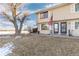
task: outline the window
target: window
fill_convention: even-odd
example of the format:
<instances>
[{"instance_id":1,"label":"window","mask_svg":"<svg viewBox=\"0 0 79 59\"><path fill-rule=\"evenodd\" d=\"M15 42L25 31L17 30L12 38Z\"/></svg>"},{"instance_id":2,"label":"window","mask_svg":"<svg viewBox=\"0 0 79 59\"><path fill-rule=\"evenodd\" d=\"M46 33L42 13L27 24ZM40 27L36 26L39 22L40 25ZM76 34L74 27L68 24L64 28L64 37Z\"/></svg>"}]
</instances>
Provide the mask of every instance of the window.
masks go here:
<instances>
[{"instance_id":1,"label":"window","mask_svg":"<svg viewBox=\"0 0 79 59\"><path fill-rule=\"evenodd\" d=\"M41 30L48 30L48 28L47 24L41 24Z\"/></svg>"},{"instance_id":2,"label":"window","mask_svg":"<svg viewBox=\"0 0 79 59\"><path fill-rule=\"evenodd\" d=\"M79 3L75 4L75 11L78 12L79 12Z\"/></svg>"},{"instance_id":3,"label":"window","mask_svg":"<svg viewBox=\"0 0 79 59\"><path fill-rule=\"evenodd\" d=\"M48 18L48 11L44 12L43 11L40 15L40 17L41 19Z\"/></svg>"},{"instance_id":4,"label":"window","mask_svg":"<svg viewBox=\"0 0 79 59\"><path fill-rule=\"evenodd\" d=\"M54 33L58 33L59 31L59 24L58 23L54 23Z\"/></svg>"},{"instance_id":5,"label":"window","mask_svg":"<svg viewBox=\"0 0 79 59\"><path fill-rule=\"evenodd\" d=\"M75 29L79 29L79 22L75 22Z\"/></svg>"}]
</instances>

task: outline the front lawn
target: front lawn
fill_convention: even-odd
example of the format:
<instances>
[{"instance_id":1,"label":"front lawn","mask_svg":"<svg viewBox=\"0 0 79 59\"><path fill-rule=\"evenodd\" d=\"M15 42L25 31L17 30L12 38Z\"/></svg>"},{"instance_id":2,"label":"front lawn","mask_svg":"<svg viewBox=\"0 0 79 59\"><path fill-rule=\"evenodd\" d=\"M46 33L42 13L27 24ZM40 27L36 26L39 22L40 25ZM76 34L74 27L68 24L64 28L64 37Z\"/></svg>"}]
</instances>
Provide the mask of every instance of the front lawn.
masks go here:
<instances>
[{"instance_id":1,"label":"front lawn","mask_svg":"<svg viewBox=\"0 0 79 59\"><path fill-rule=\"evenodd\" d=\"M0 43L1 41L0 46L1 47L5 44L9 42L13 42L13 43L15 47L13 50L13 53L12 53L8 55L12 55L19 56L17 55L22 56L61 56L66 55L64 56L74 55L72 56L77 55L79 55L79 40L77 39L72 39L58 38L59 37L55 38L57 37L48 36L42 35L44 36L35 34L34 35L32 34L33 35L28 34L30 35L25 35L20 38L18 38L16 39L12 37L13 38L5 39L0 39Z\"/></svg>"}]
</instances>

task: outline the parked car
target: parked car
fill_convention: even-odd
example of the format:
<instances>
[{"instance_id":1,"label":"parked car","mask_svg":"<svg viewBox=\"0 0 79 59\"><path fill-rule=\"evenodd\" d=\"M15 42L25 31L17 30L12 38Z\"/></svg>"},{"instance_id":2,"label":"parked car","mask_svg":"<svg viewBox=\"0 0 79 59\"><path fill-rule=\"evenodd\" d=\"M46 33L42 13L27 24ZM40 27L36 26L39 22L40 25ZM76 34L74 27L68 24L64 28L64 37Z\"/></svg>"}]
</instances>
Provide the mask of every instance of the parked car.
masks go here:
<instances>
[{"instance_id":1,"label":"parked car","mask_svg":"<svg viewBox=\"0 0 79 59\"><path fill-rule=\"evenodd\" d=\"M33 28L31 31L31 33L37 33L38 32L38 28Z\"/></svg>"}]
</instances>

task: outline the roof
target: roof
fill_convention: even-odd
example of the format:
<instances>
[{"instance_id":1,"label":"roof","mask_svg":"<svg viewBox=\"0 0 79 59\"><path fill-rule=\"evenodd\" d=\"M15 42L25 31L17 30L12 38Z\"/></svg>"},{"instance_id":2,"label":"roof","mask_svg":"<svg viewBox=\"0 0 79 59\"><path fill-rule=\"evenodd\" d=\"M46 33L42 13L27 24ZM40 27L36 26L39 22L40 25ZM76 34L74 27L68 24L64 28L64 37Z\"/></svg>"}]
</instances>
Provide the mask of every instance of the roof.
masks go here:
<instances>
[{"instance_id":1,"label":"roof","mask_svg":"<svg viewBox=\"0 0 79 59\"><path fill-rule=\"evenodd\" d=\"M61 4L57 4L49 8L47 8L41 9L36 11L36 14L42 12L52 9L53 9L63 6L70 4L72 3L59 3Z\"/></svg>"}]
</instances>

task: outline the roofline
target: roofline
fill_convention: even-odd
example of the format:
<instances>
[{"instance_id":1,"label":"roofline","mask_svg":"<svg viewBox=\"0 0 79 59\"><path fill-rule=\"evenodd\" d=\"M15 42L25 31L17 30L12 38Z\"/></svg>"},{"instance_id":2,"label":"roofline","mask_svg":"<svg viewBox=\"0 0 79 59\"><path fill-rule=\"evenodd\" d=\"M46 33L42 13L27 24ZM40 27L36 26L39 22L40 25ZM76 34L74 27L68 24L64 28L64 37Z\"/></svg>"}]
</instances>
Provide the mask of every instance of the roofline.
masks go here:
<instances>
[{"instance_id":1,"label":"roofline","mask_svg":"<svg viewBox=\"0 0 79 59\"><path fill-rule=\"evenodd\" d=\"M58 4L49 8L46 8L36 11L36 14L42 12L52 9L53 9L63 6L71 4L72 3L62 3Z\"/></svg>"}]
</instances>

